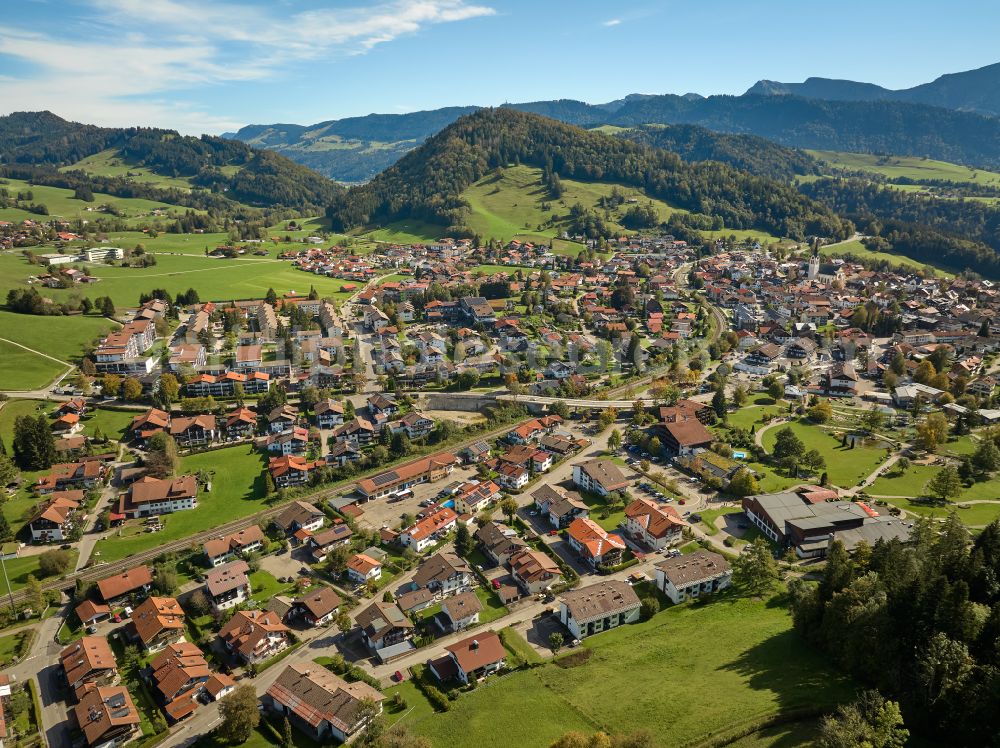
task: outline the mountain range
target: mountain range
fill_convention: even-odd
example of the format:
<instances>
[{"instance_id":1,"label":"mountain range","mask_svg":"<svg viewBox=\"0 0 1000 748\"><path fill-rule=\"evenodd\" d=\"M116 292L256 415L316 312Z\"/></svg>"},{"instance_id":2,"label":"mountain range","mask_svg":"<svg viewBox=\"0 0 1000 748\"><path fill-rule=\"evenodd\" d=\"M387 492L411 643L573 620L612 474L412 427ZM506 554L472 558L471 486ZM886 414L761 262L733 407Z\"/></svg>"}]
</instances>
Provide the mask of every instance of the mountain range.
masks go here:
<instances>
[{"instance_id":1,"label":"mountain range","mask_svg":"<svg viewBox=\"0 0 1000 748\"><path fill-rule=\"evenodd\" d=\"M931 82L905 89L891 90L875 84L818 77L811 77L800 83L783 83L765 80L759 81L747 91L747 95L792 95L808 98L841 101L902 101L995 116L1000 115L1000 62L973 70L943 75Z\"/></svg>"},{"instance_id":2,"label":"mountain range","mask_svg":"<svg viewBox=\"0 0 1000 748\"><path fill-rule=\"evenodd\" d=\"M536 113L571 124L591 128L608 125L628 128L649 124L693 124L724 133L756 135L790 147L927 157L977 166L1000 167L1000 119L990 116L1000 111L1000 64L972 71L942 76L933 82L900 92L865 83L814 78L798 85L760 81L742 96L657 95L635 94L599 105L568 99L504 104L506 108ZM257 147L271 149L342 182L367 181L448 124L480 107L464 106L401 114L377 114L322 122L312 125L251 125L225 135Z\"/></svg>"}]
</instances>

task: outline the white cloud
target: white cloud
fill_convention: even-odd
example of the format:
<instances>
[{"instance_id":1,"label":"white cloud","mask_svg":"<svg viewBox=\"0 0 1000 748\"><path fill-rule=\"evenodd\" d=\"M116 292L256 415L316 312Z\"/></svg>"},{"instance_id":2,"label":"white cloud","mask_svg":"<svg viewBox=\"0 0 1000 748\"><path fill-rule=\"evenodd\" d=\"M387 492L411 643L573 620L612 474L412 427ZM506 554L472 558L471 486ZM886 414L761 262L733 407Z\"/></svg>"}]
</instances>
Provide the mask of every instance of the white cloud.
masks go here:
<instances>
[{"instance_id":1,"label":"white cloud","mask_svg":"<svg viewBox=\"0 0 1000 748\"><path fill-rule=\"evenodd\" d=\"M614 18L603 22L602 25L606 27L612 27L620 25L622 23L622 19L618 18Z\"/></svg>"},{"instance_id":2,"label":"white cloud","mask_svg":"<svg viewBox=\"0 0 1000 748\"><path fill-rule=\"evenodd\" d=\"M280 16L270 7L171 0L89 0L97 15L87 19L97 29L88 36L23 31L8 25L0 29L0 52L29 64L38 72L20 77L0 76L0 114L16 110L51 109L62 116L102 125L140 124L173 127L186 132L216 132L240 125L232 119L184 104L181 91L203 86L264 79L297 61L362 54L379 45L434 25L493 15L494 9L460 0L392 0L376 5L306 11ZM148 29L156 29L156 39L151 38Z\"/></svg>"}]
</instances>

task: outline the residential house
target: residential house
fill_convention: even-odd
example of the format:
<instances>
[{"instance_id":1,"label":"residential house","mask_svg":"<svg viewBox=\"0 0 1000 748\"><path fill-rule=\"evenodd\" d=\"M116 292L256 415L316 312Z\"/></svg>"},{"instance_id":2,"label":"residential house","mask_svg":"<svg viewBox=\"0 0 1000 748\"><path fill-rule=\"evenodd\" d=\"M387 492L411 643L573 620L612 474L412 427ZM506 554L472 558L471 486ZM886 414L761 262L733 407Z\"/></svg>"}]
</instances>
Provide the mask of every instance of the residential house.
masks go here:
<instances>
[{"instance_id":1,"label":"residential house","mask_svg":"<svg viewBox=\"0 0 1000 748\"><path fill-rule=\"evenodd\" d=\"M134 417L128 431L132 438L139 443L143 443L151 436L156 433L165 431L169 428L170 418L168 413L159 409L151 408L146 412Z\"/></svg>"},{"instance_id":2,"label":"residential house","mask_svg":"<svg viewBox=\"0 0 1000 748\"><path fill-rule=\"evenodd\" d=\"M604 580L596 584L567 591L560 600L559 619L570 631L577 640L624 624L638 622L640 615L641 602L632 587L623 580Z\"/></svg>"},{"instance_id":3,"label":"residential house","mask_svg":"<svg viewBox=\"0 0 1000 748\"><path fill-rule=\"evenodd\" d=\"M293 600L291 608L286 616L290 619L300 619L306 624L313 627L324 626L336 618L342 601L340 597L331 587L321 586L316 590L305 594Z\"/></svg>"},{"instance_id":4,"label":"residential house","mask_svg":"<svg viewBox=\"0 0 1000 748\"><path fill-rule=\"evenodd\" d=\"M573 481L576 486L585 491L606 497L615 492L622 491L628 487L628 482L617 465L608 459L593 459L573 466Z\"/></svg>"},{"instance_id":5,"label":"residential house","mask_svg":"<svg viewBox=\"0 0 1000 748\"><path fill-rule=\"evenodd\" d=\"M364 553L354 554L348 561L347 566L347 573L350 580L356 584L364 584L371 580L376 580L380 579L382 570L382 563Z\"/></svg>"},{"instance_id":6,"label":"residential house","mask_svg":"<svg viewBox=\"0 0 1000 748\"><path fill-rule=\"evenodd\" d=\"M198 703L197 699L202 693L209 680L213 675L202 652L196 645L186 642L169 645L149 663L149 678L153 691L171 722L177 722L192 714L197 709Z\"/></svg>"},{"instance_id":7,"label":"residential house","mask_svg":"<svg viewBox=\"0 0 1000 748\"><path fill-rule=\"evenodd\" d=\"M287 665L268 690L263 700L266 706L277 715L286 717L293 726L318 743L340 742L347 743L367 726L367 716L371 713L362 707L368 701L374 701L377 706L373 718L381 714L384 695L361 680L349 683L323 667L311 663Z\"/></svg>"},{"instance_id":8,"label":"residential house","mask_svg":"<svg viewBox=\"0 0 1000 748\"><path fill-rule=\"evenodd\" d=\"M485 555L498 565L506 565L512 556L527 547L527 543L517 535L516 531L505 525L493 521L485 523L475 532L474 536Z\"/></svg>"},{"instance_id":9,"label":"residential house","mask_svg":"<svg viewBox=\"0 0 1000 748\"><path fill-rule=\"evenodd\" d=\"M132 518L158 515L196 508L198 485L196 475L184 475L174 478L159 479L146 476L132 483L126 493L121 496L118 512Z\"/></svg>"},{"instance_id":10,"label":"residential house","mask_svg":"<svg viewBox=\"0 0 1000 748\"><path fill-rule=\"evenodd\" d=\"M456 511L460 513L476 514L500 499L502 494L499 486L491 480L479 480L473 479L460 485L453 496Z\"/></svg>"},{"instance_id":11,"label":"residential house","mask_svg":"<svg viewBox=\"0 0 1000 748\"><path fill-rule=\"evenodd\" d=\"M78 619L85 628L96 624L102 621L110 619L112 614L110 606L87 599L77 605L74 611Z\"/></svg>"},{"instance_id":12,"label":"residential house","mask_svg":"<svg viewBox=\"0 0 1000 748\"><path fill-rule=\"evenodd\" d=\"M429 547L449 533L456 526L457 514L450 508L441 506L434 509L410 526L399 533L397 540L402 546L412 548L418 553Z\"/></svg>"},{"instance_id":13,"label":"residential house","mask_svg":"<svg viewBox=\"0 0 1000 748\"><path fill-rule=\"evenodd\" d=\"M155 652L170 644L184 641L185 625L185 614L177 600L171 597L152 597L147 598L134 608L126 630L129 637L138 641L148 652Z\"/></svg>"},{"instance_id":14,"label":"residential house","mask_svg":"<svg viewBox=\"0 0 1000 748\"><path fill-rule=\"evenodd\" d=\"M293 502L273 520L274 525L287 535L291 535L300 530L306 530L313 533L324 525L325 514L313 504L301 500Z\"/></svg>"},{"instance_id":15,"label":"residential house","mask_svg":"<svg viewBox=\"0 0 1000 748\"><path fill-rule=\"evenodd\" d=\"M52 494L50 498L39 506L28 524L33 542L63 542L75 526L81 500L84 496L84 491L76 490Z\"/></svg>"},{"instance_id":16,"label":"residential house","mask_svg":"<svg viewBox=\"0 0 1000 748\"><path fill-rule=\"evenodd\" d=\"M225 431L228 438L232 440L237 439L246 439L251 437L256 433L257 427L257 413L250 408L240 407L226 415Z\"/></svg>"},{"instance_id":17,"label":"residential house","mask_svg":"<svg viewBox=\"0 0 1000 748\"><path fill-rule=\"evenodd\" d=\"M178 417L172 419L169 428L169 433L180 446L190 447L209 444L215 441L219 435L216 418L214 415L199 415L192 417Z\"/></svg>"},{"instance_id":18,"label":"residential house","mask_svg":"<svg viewBox=\"0 0 1000 748\"><path fill-rule=\"evenodd\" d=\"M121 573L98 581L97 588L102 600L106 603L111 604L119 603L127 597L134 595L144 595L151 589L153 580L152 573L149 567L145 565L141 565Z\"/></svg>"},{"instance_id":19,"label":"residential house","mask_svg":"<svg viewBox=\"0 0 1000 748\"><path fill-rule=\"evenodd\" d=\"M455 679L465 684L497 672L506 666L506 651L498 635L494 632L488 630L446 647L446 655L429 663L430 669L440 681L444 682Z\"/></svg>"},{"instance_id":20,"label":"residential house","mask_svg":"<svg viewBox=\"0 0 1000 748\"><path fill-rule=\"evenodd\" d=\"M317 426L323 429L331 429L344 424L344 403L328 399L317 402L314 408Z\"/></svg>"},{"instance_id":21,"label":"residential house","mask_svg":"<svg viewBox=\"0 0 1000 748\"><path fill-rule=\"evenodd\" d=\"M213 609L217 612L234 607L245 602L250 598L251 586L248 575L250 566L244 560L240 559L222 565L213 569L206 574L205 589Z\"/></svg>"},{"instance_id":22,"label":"residential house","mask_svg":"<svg viewBox=\"0 0 1000 748\"><path fill-rule=\"evenodd\" d=\"M140 731L141 718L127 689L122 686L107 686L85 685L79 695L79 702L73 709L73 713L88 748L116 748L137 737Z\"/></svg>"},{"instance_id":23,"label":"residential house","mask_svg":"<svg viewBox=\"0 0 1000 748\"><path fill-rule=\"evenodd\" d=\"M704 550L698 550L692 553L666 559L656 565L656 586L676 604L688 599L716 592L729 586L731 582L732 570L727 560L720 554Z\"/></svg>"},{"instance_id":24,"label":"residential house","mask_svg":"<svg viewBox=\"0 0 1000 748\"><path fill-rule=\"evenodd\" d=\"M317 531L308 538L307 544L310 549L313 561L317 563L324 561L329 553L336 547L348 545L353 534L351 527L344 523L338 523L328 528Z\"/></svg>"},{"instance_id":25,"label":"residential house","mask_svg":"<svg viewBox=\"0 0 1000 748\"><path fill-rule=\"evenodd\" d=\"M466 590L473 586L475 580L470 565L466 561L452 552L439 552L422 562L414 575L413 582L416 587L429 589L437 595L444 596L455 594Z\"/></svg>"},{"instance_id":26,"label":"residential house","mask_svg":"<svg viewBox=\"0 0 1000 748\"><path fill-rule=\"evenodd\" d=\"M572 492L563 493L549 485L543 485L531 494L535 504L542 516L546 517L551 526L558 529L567 528L576 518L587 518L589 513L587 505L583 502L579 494Z\"/></svg>"},{"instance_id":27,"label":"residential house","mask_svg":"<svg viewBox=\"0 0 1000 748\"><path fill-rule=\"evenodd\" d=\"M624 531L641 545L654 550L659 550L676 545L682 541L684 528L688 526L673 507L659 505L647 499L637 498L626 507L625 514Z\"/></svg>"},{"instance_id":28,"label":"residential house","mask_svg":"<svg viewBox=\"0 0 1000 748\"><path fill-rule=\"evenodd\" d=\"M303 457L294 455L283 456L270 458L268 464L268 470L277 488L285 488L307 484L315 469L322 467L326 464L323 460L315 461L307 461Z\"/></svg>"},{"instance_id":29,"label":"residential house","mask_svg":"<svg viewBox=\"0 0 1000 748\"><path fill-rule=\"evenodd\" d=\"M219 638L229 653L245 664L256 664L271 658L285 649L291 642L289 629L274 612L267 610L238 610L219 632Z\"/></svg>"},{"instance_id":30,"label":"residential house","mask_svg":"<svg viewBox=\"0 0 1000 748\"><path fill-rule=\"evenodd\" d=\"M568 544L585 561L595 568L599 566L615 566L621 563L626 546L624 542L619 536L607 532L591 519L578 517L567 527Z\"/></svg>"},{"instance_id":31,"label":"residential house","mask_svg":"<svg viewBox=\"0 0 1000 748\"><path fill-rule=\"evenodd\" d=\"M845 395L850 396L856 394L859 380L856 370L852 363L848 362L838 362L832 365L827 373L827 390L830 394Z\"/></svg>"},{"instance_id":32,"label":"residential house","mask_svg":"<svg viewBox=\"0 0 1000 748\"><path fill-rule=\"evenodd\" d=\"M354 617L360 628L364 642L383 661L413 649L414 624L406 616L396 603L377 600Z\"/></svg>"},{"instance_id":33,"label":"residential house","mask_svg":"<svg viewBox=\"0 0 1000 748\"><path fill-rule=\"evenodd\" d=\"M102 686L117 684L119 678L116 659L105 636L85 636L65 647L60 653L60 665L70 689L75 691L86 683Z\"/></svg>"},{"instance_id":34,"label":"residential house","mask_svg":"<svg viewBox=\"0 0 1000 748\"><path fill-rule=\"evenodd\" d=\"M545 553L525 547L510 556L509 561L512 577L526 594L537 594L559 582L562 577L559 565Z\"/></svg>"},{"instance_id":35,"label":"residential house","mask_svg":"<svg viewBox=\"0 0 1000 748\"><path fill-rule=\"evenodd\" d=\"M435 620L443 631L453 632L463 630L478 623L480 614L483 608L482 603L474 590L467 590L445 599L441 604L441 613Z\"/></svg>"},{"instance_id":36,"label":"residential house","mask_svg":"<svg viewBox=\"0 0 1000 748\"><path fill-rule=\"evenodd\" d=\"M268 431L272 434L278 434L291 429L298 423L299 417L298 411L292 406L286 404L274 408L268 415Z\"/></svg>"},{"instance_id":37,"label":"residential house","mask_svg":"<svg viewBox=\"0 0 1000 748\"><path fill-rule=\"evenodd\" d=\"M217 567L237 556L253 553L261 549L265 540L262 530L258 525L253 525L245 529L229 535L207 541L203 545L203 549L211 567Z\"/></svg>"}]
</instances>

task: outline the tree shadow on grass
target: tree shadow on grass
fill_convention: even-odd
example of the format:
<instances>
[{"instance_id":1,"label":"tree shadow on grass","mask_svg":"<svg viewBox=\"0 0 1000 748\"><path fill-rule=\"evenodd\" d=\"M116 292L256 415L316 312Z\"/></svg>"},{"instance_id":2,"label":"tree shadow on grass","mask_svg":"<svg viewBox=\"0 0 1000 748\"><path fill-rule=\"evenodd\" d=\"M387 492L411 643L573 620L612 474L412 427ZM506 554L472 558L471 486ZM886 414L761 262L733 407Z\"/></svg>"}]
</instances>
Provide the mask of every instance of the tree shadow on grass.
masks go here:
<instances>
[{"instance_id":1,"label":"tree shadow on grass","mask_svg":"<svg viewBox=\"0 0 1000 748\"><path fill-rule=\"evenodd\" d=\"M740 654L719 669L733 671L744 678L753 690L769 691L776 697L778 714L819 714L852 697L852 685L850 679L836 672L832 665L823 658L822 654L812 648L794 631L789 629L760 642Z\"/></svg>"}]
</instances>

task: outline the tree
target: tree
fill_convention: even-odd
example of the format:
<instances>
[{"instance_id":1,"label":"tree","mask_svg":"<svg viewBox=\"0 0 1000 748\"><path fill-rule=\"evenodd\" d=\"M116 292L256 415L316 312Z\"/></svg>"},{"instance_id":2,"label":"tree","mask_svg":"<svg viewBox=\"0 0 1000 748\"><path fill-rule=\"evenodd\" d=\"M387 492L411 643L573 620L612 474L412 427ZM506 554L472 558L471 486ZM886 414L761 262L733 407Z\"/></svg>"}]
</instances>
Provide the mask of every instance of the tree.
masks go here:
<instances>
[{"instance_id":1,"label":"tree","mask_svg":"<svg viewBox=\"0 0 1000 748\"><path fill-rule=\"evenodd\" d=\"M283 748L292 748L294 739L293 736L291 724L287 716L283 718L282 729L282 744Z\"/></svg>"},{"instance_id":2,"label":"tree","mask_svg":"<svg viewBox=\"0 0 1000 748\"><path fill-rule=\"evenodd\" d=\"M561 648L564 642L564 635L560 632L556 631L551 633L548 640L549 647L555 654Z\"/></svg>"},{"instance_id":3,"label":"tree","mask_svg":"<svg viewBox=\"0 0 1000 748\"><path fill-rule=\"evenodd\" d=\"M176 402L180 392L180 385L175 375L168 373L163 373L160 377L158 391L161 405L168 409L170 404Z\"/></svg>"},{"instance_id":4,"label":"tree","mask_svg":"<svg viewBox=\"0 0 1000 748\"><path fill-rule=\"evenodd\" d=\"M743 385L738 385L734 390L732 396L732 400L735 407L740 408L744 406L748 400L748 393L746 389Z\"/></svg>"},{"instance_id":5,"label":"tree","mask_svg":"<svg viewBox=\"0 0 1000 748\"><path fill-rule=\"evenodd\" d=\"M4 514L0 511L0 543L12 541L15 536L13 531L10 526L9 522Z\"/></svg>"},{"instance_id":6,"label":"tree","mask_svg":"<svg viewBox=\"0 0 1000 748\"><path fill-rule=\"evenodd\" d=\"M49 425L48 420L43 413L36 416L18 416L15 421L13 448L14 456L17 466L24 470L44 470L50 468L55 460L55 444Z\"/></svg>"},{"instance_id":7,"label":"tree","mask_svg":"<svg viewBox=\"0 0 1000 748\"><path fill-rule=\"evenodd\" d=\"M220 732L228 737L231 742L242 743L247 741L260 722L260 714L257 707L257 699L256 692L253 686L249 684L241 684L219 702L219 710L222 717Z\"/></svg>"},{"instance_id":8,"label":"tree","mask_svg":"<svg viewBox=\"0 0 1000 748\"><path fill-rule=\"evenodd\" d=\"M818 744L823 748L904 748L910 733L905 729L902 715L898 703L884 699L877 691L864 691L855 703L839 706L834 715L825 716L821 723Z\"/></svg>"},{"instance_id":9,"label":"tree","mask_svg":"<svg viewBox=\"0 0 1000 748\"><path fill-rule=\"evenodd\" d=\"M0 488L4 487L16 481L18 475L18 471L13 461L4 453L0 453Z\"/></svg>"},{"instance_id":10,"label":"tree","mask_svg":"<svg viewBox=\"0 0 1000 748\"><path fill-rule=\"evenodd\" d=\"M102 315L109 318L113 318L116 313L116 309L112 299L108 295L98 300Z\"/></svg>"},{"instance_id":11,"label":"tree","mask_svg":"<svg viewBox=\"0 0 1000 748\"><path fill-rule=\"evenodd\" d=\"M608 446L613 451L617 451L621 447L622 441L622 435L618 429L613 429L610 434L608 440Z\"/></svg>"},{"instance_id":12,"label":"tree","mask_svg":"<svg viewBox=\"0 0 1000 748\"><path fill-rule=\"evenodd\" d=\"M462 557L467 557L474 549L475 545L468 527L465 523L459 523L457 528L455 545L457 554Z\"/></svg>"},{"instance_id":13,"label":"tree","mask_svg":"<svg viewBox=\"0 0 1000 748\"><path fill-rule=\"evenodd\" d=\"M808 418L816 423L826 423L831 419L833 414L832 408L829 399L819 401L808 409L807 414Z\"/></svg>"},{"instance_id":14,"label":"tree","mask_svg":"<svg viewBox=\"0 0 1000 748\"><path fill-rule=\"evenodd\" d=\"M518 510L518 502L513 497L507 496L501 500L499 507L501 512L507 517L508 523L512 522Z\"/></svg>"},{"instance_id":15,"label":"tree","mask_svg":"<svg viewBox=\"0 0 1000 748\"><path fill-rule=\"evenodd\" d=\"M103 394L107 397L117 397L120 392L122 383L122 378L116 374L105 373L101 380L101 386Z\"/></svg>"},{"instance_id":16,"label":"tree","mask_svg":"<svg viewBox=\"0 0 1000 748\"><path fill-rule=\"evenodd\" d=\"M942 500L950 500L955 498L960 494L963 487L958 472L954 466L950 465L946 465L928 482L926 488L931 495Z\"/></svg>"},{"instance_id":17,"label":"tree","mask_svg":"<svg viewBox=\"0 0 1000 748\"><path fill-rule=\"evenodd\" d=\"M179 463L179 458L176 441L170 434L161 431L154 434L146 441L147 453L144 462L150 474L159 478L163 478L173 475L177 470Z\"/></svg>"},{"instance_id":18,"label":"tree","mask_svg":"<svg viewBox=\"0 0 1000 748\"><path fill-rule=\"evenodd\" d=\"M143 389L140 381L133 377L127 377L122 384L122 398L128 401L138 401L142 396Z\"/></svg>"},{"instance_id":19,"label":"tree","mask_svg":"<svg viewBox=\"0 0 1000 748\"><path fill-rule=\"evenodd\" d=\"M916 442L920 448L930 451L934 451L947 440L948 432L948 422L943 414L935 412L927 415L925 419L916 424Z\"/></svg>"},{"instance_id":20,"label":"tree","mask_svg":"<svg viewBox=\"0 0 1000 748\"><path fill-rule=\"evenodd\" d=\"M174 564L157 564L154 568L154 589L162 595L171 595L176 588L178 583L176 568Z\"/></svg>"},{"instance_id":21,"label":"tree","mask_svg":"<svg viewBox=\"0 0 1000 748\"><path fill-rule=\"evenodd\" d=\"M774 379L768 386L767 391L770 397L776 401L782 399L784 395L784 385L780 382Z\"/></svg>"},{"instance_id":22,"label":"tree","mask_svg":"<svg viewBox=\"0 0 1000 748\"><path fill-rule=\"evenodd\" d=\"M723 389L719 388L714 393L712 401L712 407L716 415L720 419L725 420L727 416L727 400Z\"/></svg>"},{"instance_id":23,"label":"tree","mask_svg":"<svg viewBox=\"0 0 1000 748\"><path fill-rule=\"evenodd\" d=\"M43 577L58 576L63 574L68 571L72 561L72 557L68 551L60 549L54 549L45 552L39 556L39 570Z\"/></svg>"},{"instance_id":24,"label":"tree","mask_svg":"<svg viewBox=\"0 0 1000 748\"><path fill-rule=\"evenodd\" d=\"M810 449L801 456L799 464L812 474L816 474L825 469L826 465L825 460L821 453L816 449Z\"/></svg>"},{"instance_id":25,"label":"tree","mask_svg":"<svg viewBox=\"0 0 1000 748\"><path fill-rule=\"evenodd\" d=\"M869 434L876 432L882 428L884 423L884 415L877 405L874 405L861 416L861 426Z\"/></svg>"},{"instance_id":26,"label":"tree","mask_svg":"<svg viewBox=\"0 0 1000 748\"><path fill-rule=\"evenodd\" d=\"M981 443L972 457L972 462L973 466L978 473L982 475L988 475L1000 469L1000 451L993 440L989 439L984 439Z\"/></svg>"},{"instance_id":27,"label":"tree","mask_svg":"<svg viewBox=\"0 0 1000 748\"><path fill-rule=\"evenodd\" d=\"M751 496L760 493L760 488L757 479L752 471L745 467L740 467L730 480L727 490L727 492L735 496Z\"/></svg>"},{"instance_id":28,"label":"tree","mask_svg":"<svg viewBox=\"0 0 1000 748\"><path fill-rule=\"evenodd\" d=\"M770 590L778 579L778 569L767 542L762 538L758 537L746 547L733 564L733 584L751 594L760 595Z\"/></svg>"},{"instance_id":29,"label":"tree","mask_svg":"<svg viewBox=\"0 0 1000 748\"><path fill-rule=\"evenodd\" d=\"M660 611L660 604L658 599L653 596L648 596L641 598L641 607L640 612L643 619L647 620Z\"/></svg>"},{"instance_id":30,"label":"tree","mask_svg":"<svg viewBox=\"0 0 1000 748\"><path fill-rule=\"evenodd\" d=\"M34 575L29 574L26 581L26 601L28 605L36 614L40 615L45 606L45 600L43 591L40 583Z\"/></svg>"},{"instance_id":31,"label":"tree","mask_svg":"<svg viewBox=\"0 0 1000 748\"><path fill-rule=\"evenodd\" d=\"M774 458L780 462L791 460L796 461L804 454L805 448L803 443L790 427L786 426L778 431L773 451Z\"/></svg>"},{"instance_id":32,"label":"tree","mask_svg":"<svg viewBox=\"0 0 1000 748\"><path fill-rule=\"evenodd\" d=\"M211 604L206 593L203 589L199 588L192 593L187 604L195 614L199 616L208 615L211 611Z\"/></svg>"}]
</instances>

